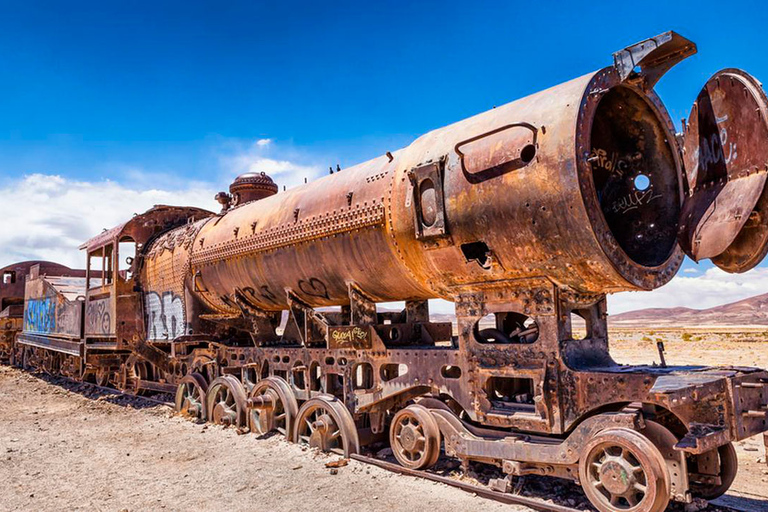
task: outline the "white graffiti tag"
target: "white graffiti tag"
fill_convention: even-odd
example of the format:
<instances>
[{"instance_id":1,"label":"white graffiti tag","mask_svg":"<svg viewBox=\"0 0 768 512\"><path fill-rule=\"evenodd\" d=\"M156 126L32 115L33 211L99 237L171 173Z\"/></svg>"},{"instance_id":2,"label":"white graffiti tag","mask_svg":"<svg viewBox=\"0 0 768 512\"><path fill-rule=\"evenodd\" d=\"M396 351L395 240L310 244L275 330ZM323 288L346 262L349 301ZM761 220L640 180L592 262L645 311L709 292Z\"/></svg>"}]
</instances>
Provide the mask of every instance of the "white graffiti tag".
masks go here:
<instances>
[{"instance_id":1,"label":"white graffiti tag","mask_svg":"<svg viewBox=\"0 0 768 512\"><path fill-rule=\"evenodd\" d=\"M183 303L180 297L174 295L170 292L166 292L161 296L153 291L145 295L145 300L147 320L147 337L154 340L165 339L173 339L184 334L185 321Z\"/></svg>"}]
</instances>

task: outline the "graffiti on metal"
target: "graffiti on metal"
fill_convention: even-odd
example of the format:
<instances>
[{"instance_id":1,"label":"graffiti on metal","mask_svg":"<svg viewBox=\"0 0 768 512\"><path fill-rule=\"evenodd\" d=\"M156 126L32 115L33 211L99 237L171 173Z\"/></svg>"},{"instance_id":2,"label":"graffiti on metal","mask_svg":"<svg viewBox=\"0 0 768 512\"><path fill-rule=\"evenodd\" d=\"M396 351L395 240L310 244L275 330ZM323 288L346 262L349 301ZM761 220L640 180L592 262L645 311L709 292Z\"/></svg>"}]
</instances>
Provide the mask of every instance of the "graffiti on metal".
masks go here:
<instances>
[{"instance_id":1,"label":"graffiti on metal","mask_svg":"<svg viewBox=\"0 0 768 512\"><path fill-rule=\"evenodd\" d=\"M163 293L162 295L154 292L150 292L145 295L145 300L147 315L147 322L148 330L147 335L149 339L172 339L183 334L184 330L185 321L183 304L181 298L170 292Z\"/></svg>"},{"instance_id":2,"label":"graffiti on metal","mask_svg":"<svg viewBox=\"0 0 768 512\"><path fill-rule=\"evenodd\" d=\"M27 301L25 310L24 321L24 330L28 332L37 332L46 333L55 332L56 326L55 301L51 296L38 299L31 299Z\"/></svg>"},{"instance_id":3,"label":"graffiti on metal","mask_svg":"<svg viewBox=\"0 0 768 512\"><path fill-rule=\"evenodd\" d=\"M86 310L86 330L87 334L104 335L112 334L110 308L110 299L106 298L92 301L88 303Z\"/></svg>"}]
</instances>

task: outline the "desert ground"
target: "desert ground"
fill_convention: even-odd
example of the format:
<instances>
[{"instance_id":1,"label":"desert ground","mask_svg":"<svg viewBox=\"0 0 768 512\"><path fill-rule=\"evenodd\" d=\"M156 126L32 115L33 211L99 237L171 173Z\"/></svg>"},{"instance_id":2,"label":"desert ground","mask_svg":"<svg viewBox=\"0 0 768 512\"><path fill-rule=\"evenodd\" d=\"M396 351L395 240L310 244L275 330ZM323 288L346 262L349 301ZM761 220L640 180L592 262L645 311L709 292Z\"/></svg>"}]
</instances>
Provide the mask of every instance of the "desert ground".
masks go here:
<instances>
[{"instance_id":1,"label":"desert ground","mask_svg":"<svg viewBox=\"0 0 768 512\"><path fill-rule=\"evenodd\" d=\"M312 452L274 436L265 438L238 434L237 430L192 423L175 415L168 407L101 391L0 365L0 482L0 510L81 510L86 511L202 510L363 511L472 510L516 512L529 509L496 503L444 485L397 475L353 461L335 473L324 465L339 458ZM768 366L768 343L761 340L762 332L668 330L658 331L625 329L612 332L612 353L622 363L657 363L656 340L665 342L667 364L727 364ZM716 503L745 511L768 511L768 466L764 462L762 439L753 438L737 444L741 470L730 493ZM590 510L574 485L555 480L524 480L523 493ZM698 503L686 510L719 510L717 506Z\"/></svg>"}]
</instances>

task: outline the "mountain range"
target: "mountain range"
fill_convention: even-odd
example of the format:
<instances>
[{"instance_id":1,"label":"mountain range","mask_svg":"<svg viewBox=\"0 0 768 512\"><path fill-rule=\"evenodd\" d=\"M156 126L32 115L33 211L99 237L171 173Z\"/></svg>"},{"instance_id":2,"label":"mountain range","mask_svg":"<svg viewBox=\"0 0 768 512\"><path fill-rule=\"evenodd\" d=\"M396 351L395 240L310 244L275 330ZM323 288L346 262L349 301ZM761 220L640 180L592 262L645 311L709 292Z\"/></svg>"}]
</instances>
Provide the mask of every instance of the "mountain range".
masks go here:
<instances>
[{"instance_id":1,"label":"mountain range","mask_svg":"<svg viewBox=\"0 0 768 512\"><path fill-rule=\"evenodd\" d=\"M656 327L671 326L696 326L700 325L713 326L768 326L768 293L731 303L706 309L696 309L684 307L642 309L609 316L609 325L616 327L628 326L651 325Z\"/></svg>"}]
</instances>

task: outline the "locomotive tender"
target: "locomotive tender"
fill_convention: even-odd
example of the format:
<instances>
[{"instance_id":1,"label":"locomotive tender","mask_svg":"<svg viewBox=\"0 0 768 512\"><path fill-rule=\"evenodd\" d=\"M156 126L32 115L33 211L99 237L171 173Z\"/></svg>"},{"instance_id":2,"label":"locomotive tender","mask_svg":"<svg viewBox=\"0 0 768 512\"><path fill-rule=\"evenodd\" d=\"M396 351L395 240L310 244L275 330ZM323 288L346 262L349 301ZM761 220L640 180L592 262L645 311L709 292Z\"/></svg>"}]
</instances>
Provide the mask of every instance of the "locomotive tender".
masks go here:
<instances>
[{"instance_id":1,"label":"locomotive tender","mask_svg":"<svg viewBox=\"0 0 768 512\"><path fill-rule=\"evenodd\" d=\"M16 336L13 356L18 364L120 387L133 393L174 392L178 410L196 418L264 433L277 430L293 441L350 454L373 442L389 439L395 458L406 467L424 470L444 455L496 465L509 475L541 474L576 480L599 511L661 511L669 502L714 497L726 492L737 472L733 442L767 431L768 373L760 369L618 365L608 353L606 293L655 289L671 280L687 254L698 261L707 258L727 272L743 272L759 264L768 250L768 101L758 81L740 70L724 69L706 82L680 135L652 87L669 68L697 51L693 43L670 31L617 52L612 66L424 135L405 148L281 193L265 173L242 174L219 199L221 212L160 205L86 242L87 275L64 278L57 271L35 268L26 279L23 328ZM430 320L428 299L439 297L455 302L458 327ZM376 303L405 301L403 311L382 311ZM586 324L586 335L578 337L572 319Z\"/></svg>"}]
</instances>

